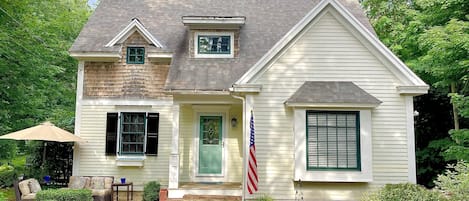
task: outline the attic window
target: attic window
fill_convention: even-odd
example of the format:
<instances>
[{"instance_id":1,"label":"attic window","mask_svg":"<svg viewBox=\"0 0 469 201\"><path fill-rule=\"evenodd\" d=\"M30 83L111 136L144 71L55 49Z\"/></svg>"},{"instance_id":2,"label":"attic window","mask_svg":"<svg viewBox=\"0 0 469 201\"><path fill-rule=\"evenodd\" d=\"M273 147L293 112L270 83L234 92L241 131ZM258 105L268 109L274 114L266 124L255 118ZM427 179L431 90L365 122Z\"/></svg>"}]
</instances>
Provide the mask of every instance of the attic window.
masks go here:
<instances>
[{"instance_id":1,"label":"attic window","mask_svg":"<svg viewBox=\"0 0 469 201\"><path fill-rule=\"evenodd\" d=\"M144 61L145 51L144 47L128 47L127 50L127 64L144 64Z\"/></svg>"},{"instance_id":2,"label":"attic window","mask_svg":"<svg viewBox=\"0 0 469 201\"><path fill-rule=\"evenodd\" d=\"M234 35L233 32L215 32L211 33L205 32L196 32L194 40L195 53L195 57L202 58L233 58Z\"/></svg>"}]
</instances>

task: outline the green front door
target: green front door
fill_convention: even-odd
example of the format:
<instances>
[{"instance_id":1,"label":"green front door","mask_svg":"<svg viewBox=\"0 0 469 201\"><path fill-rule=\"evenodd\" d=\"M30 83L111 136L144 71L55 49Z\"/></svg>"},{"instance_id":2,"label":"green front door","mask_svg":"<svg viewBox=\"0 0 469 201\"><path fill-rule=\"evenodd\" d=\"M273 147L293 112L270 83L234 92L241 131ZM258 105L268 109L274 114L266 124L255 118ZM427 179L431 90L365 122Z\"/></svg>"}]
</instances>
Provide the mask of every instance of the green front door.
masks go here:
<instances>
[{"instance_id":1,"label":"green front door","mask_svg":"<svg viewBox=\"0 0 469 201\"><path fill-rule=\"evenodd\" d=\"M222 116L200 116L200 122L199 145L199 161L198 174L222 174L222 132Z\"/></svg>"}]
</instances>

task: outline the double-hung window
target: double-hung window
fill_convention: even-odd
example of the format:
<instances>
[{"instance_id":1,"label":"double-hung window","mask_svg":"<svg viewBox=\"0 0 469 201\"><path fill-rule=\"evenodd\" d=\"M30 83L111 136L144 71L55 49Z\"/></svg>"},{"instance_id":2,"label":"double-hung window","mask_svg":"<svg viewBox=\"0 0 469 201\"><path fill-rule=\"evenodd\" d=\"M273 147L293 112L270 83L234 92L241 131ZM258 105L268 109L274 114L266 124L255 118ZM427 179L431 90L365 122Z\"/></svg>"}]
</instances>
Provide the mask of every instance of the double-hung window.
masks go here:
<instances>
[{"instance_id":1,"label":"double-hung window","mask_svg":"<svg viewBox=\"0 0 469 201\"><path fill-rule=\"evenodd\" d=\"M156 155L158 147L158 137L159 117L159 113L131 112L124 112L120 113L108 113L107 118L106 145L106 155L113 155L117 154L122 156L127 155Z\"/></svg>"},{"instance_id":2,"label":"double-hung window","mask_svg":"<svg viewBox=\"0 0 469 201\"><path fill-rule=\"evenodd\" d=\"M360 170L360 123L359 112L347 111L333 111L328 112L322 111L307 111L306 113L307 147L307 170L331 170L335 169L352 170Z\"/></svg>"}]
</instances>

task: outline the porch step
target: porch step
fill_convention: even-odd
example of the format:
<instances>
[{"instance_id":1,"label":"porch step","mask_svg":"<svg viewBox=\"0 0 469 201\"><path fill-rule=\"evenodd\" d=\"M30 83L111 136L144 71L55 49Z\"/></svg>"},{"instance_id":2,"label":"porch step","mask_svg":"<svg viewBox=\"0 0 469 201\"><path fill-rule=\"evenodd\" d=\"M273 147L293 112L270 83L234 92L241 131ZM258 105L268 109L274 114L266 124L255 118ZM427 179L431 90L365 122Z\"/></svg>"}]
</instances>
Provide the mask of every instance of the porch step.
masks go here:
<instances>
[{"instance_id":1,"label":"porch step","mask_svg":"<svg viewBox=\"0 0 469 201\"><path fill-rule=\"evenodd\" d=\"M242 201L241 196L233 196L215 195L183 195L185 196L181 199L168 199L168 201Z\"/></svg>"}]
</instances>

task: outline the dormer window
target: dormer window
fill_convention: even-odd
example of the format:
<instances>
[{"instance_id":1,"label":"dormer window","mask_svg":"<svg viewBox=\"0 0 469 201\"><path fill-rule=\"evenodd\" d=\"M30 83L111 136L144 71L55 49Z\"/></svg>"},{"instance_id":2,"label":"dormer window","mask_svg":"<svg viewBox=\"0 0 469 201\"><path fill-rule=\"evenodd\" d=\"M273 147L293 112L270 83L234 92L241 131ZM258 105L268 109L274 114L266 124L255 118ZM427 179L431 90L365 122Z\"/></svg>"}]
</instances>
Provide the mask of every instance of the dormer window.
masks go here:
<instances>
[{"instance_id":1,"label":"dormer window","mask_svg":"<svg viewBox=\"0 0 469 201\"><path fill-rule=\"evenodd\" d=\"M234 32L195 32L194 45L195 49L194 53L196 58L233 58L234 52L233 48L234 46Z\"/></svg>"},{"instance_id":2,"label":"dormer window","mask_svg":"<svg viewBox=\"0 0 469 201\"><path fill-rule=\"evenodd\" d=\"M145 51L144 47L128 47L127 50L127 64L144 64L145 52Z\"/></svg>"}]
</instances>

